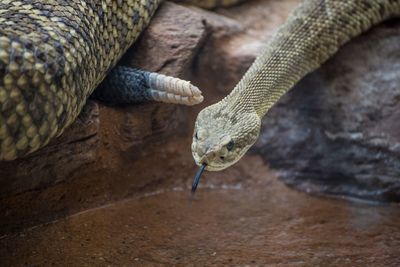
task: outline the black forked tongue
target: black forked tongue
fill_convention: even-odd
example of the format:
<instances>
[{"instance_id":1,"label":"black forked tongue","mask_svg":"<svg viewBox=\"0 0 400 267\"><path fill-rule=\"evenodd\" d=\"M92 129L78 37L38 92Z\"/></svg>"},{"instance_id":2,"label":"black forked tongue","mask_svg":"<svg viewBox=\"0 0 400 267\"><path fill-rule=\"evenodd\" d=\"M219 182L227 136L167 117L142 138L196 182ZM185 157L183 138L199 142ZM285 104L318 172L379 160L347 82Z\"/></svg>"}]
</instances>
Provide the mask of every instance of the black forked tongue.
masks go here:
<instances>
[{"instance_id":1,"label":"black forked tongue","mask_svg":"<svg viewBox=\"0 0 400 267\"><path fill-rule=\"evenodd\" d=\"M203 163L202 165L197 172L193 181L192 186L192 190L191 188L192 193L196 193L195 192L197 188L202 174L207 165L208 164Z\"/></svg>"}]
</instances>

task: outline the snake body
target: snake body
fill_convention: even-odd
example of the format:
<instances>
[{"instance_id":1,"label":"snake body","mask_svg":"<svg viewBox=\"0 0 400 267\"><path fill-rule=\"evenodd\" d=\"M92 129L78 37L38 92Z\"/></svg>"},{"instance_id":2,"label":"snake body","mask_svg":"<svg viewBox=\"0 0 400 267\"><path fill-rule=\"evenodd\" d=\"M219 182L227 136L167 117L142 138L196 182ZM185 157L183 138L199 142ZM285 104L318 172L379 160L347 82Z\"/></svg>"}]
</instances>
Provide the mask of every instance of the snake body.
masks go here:
<instances>
[{"instance_id":1,"label":"snake body","mask_svg":"<svg viewBox=\"0 0 400 267\"><path fill-rule=\"evenodd\" d=\"M82 109L88 97L103 80L124 53L135 41L148 24L162 0L9 0L1 0L0 5L0 160L13 160L28 154L46 145L50 140L59 135L74 121ZM126 82L122 82L115 84L124 88L114 88L122 92L102 92L98 94L104 98L115 96L125 104L127 99L132 103L150 98L175 103L193 104L201 102L202 98L199 91L191 85L172 78L139 71L121 69L110 73L119 78L129 78ZM184 0L184 2L197 2L206 7L212 7L239 2L241 0ZM156 84L160 88L148 88L150 92L139 91L133 92L137 86L126 88L134 82L146 85Z\"/></svg>"},{"instance_id":2,"label":"snake body","mask_svg":"<svg viewBox=\"0 0 400 267\"><path fill-rule=\"evenodd\" d=\"M108 71L136 39L147 24L159 4L160 0L136 1L88 1L72 0L21 1L1 0L0 7L0 101L1 106L0 119L0 159L11 160L34 151L48 143L52 138L61 134L65 128L73 122L83 107L87 98L104 78Z\"/></svg>"},{"instance_id":3,"label":"snake body","mask_svg":"<svg viewBox=\"0 0 400 267\"><path fill-rule=\"evenodd\" d=\"M400 16L400 0L306 0L291 14L286 22L271 39L247 72L231 93L219 102L203 109L197 117L192 146L192 154L197 164L205 166L207 170L214 171L221 170L237 162L254 143L258 137L262 118L273 105L296 83L308 73L316 69L336 52L346 42L377 24L392 17Z\"/></svg>"},{"instance_id":4,"label":"snake body","mask_svg":"<svg viewBox=\"0 0 400 267\"><path fill-rule=\"evenodd\" d=\"M87 99L145 28L162 0L45 0L1 0L0 5L0 160L12 160L30 153L44 146L53 138L59 135L76 119ZM224 100L205 109L198 116L192 147L193 155L198 165L206 163L208 170L219 170L231 165L242 156L258 137L261 119L273 104L304 75L320 66L346 42L381 21L400 14L400 0L306 0L289 18L285 24L272 39L234 90ZM184 2L196 2L205 7L233 4L244 0L184 0ZM177 91L185 91L180 82L175 82ZM153 77L153 81L159 81L155 76L139 74L139 77ZM117 72L124 76L130 73L125 71Z\"/></svg>"}]
</instances>

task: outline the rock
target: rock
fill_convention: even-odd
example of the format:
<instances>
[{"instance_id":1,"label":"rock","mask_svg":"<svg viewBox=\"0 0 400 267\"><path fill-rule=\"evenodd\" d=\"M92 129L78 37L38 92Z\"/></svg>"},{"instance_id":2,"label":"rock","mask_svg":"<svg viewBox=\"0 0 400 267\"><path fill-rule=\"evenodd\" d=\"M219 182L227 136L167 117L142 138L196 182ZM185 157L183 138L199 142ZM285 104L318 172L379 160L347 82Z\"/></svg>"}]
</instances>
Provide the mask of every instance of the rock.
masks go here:
<instances>
[{"instance_id":1,"label":"rock","mask_svg":"<svg viewBox=\"0 0 400 267\"><path fill-rule=\"evenodd\" d=\"M207 41L197 57L194 65L193 78L201 87L209 89L205 90L205 94L211 94L212 102L215 102L215 98L219 99L231 91L250 66L266 41L270 38L280 24L284 22L290 11L298 4L299 0L284 0L286 1L273 0L267 1L258 0L249 2L227 9L216 9L217 13L196 9L203 17L207 28L211 33Z\"/></svg>"},{"instance_id":2,"label":"rock","mask_svg":"<svg viewBox=\"0 0 400 267\"><path fill-rule=\"evenodd\" d=\"M306 77L270 111L264 122L262 134L255 151L262 154L270 165L281 170L281 177L284 182L296 188L312 193L356 197L370 200L393 201L400 201L400 128L397 122L400 120L400 21L392 21L376 27L367 33L353 40L342 48L336 55L318 70Z\"/></svg>"},{"instance_id":3,"label":"rock","mask_svg":"<svg viewBox=\"0 0 400 267\"><path fill-rule=\"evenodd\" d=\"M100 120L99 119L99 105L95 102L89 100L76 122L69 127L62 136L52 142L46 147L29 156L29 157L11 162L0 162L0 196L15 194L35 189L44 188L53 184L56 184L70 177L74 177L83 170L85 166L91 166L97 162L97 150L100 144L99 135Z\"/></svg>"},{"instance_id":4,"label":"rock","mask_svg":"<svg viewBox=\"0 0 400 267\"><path fill-rule=\"evenodd\" d=\"M0 218L0 232L54 219L58 216L102 204L112 198L122 198L131 194L134 190L159 181L166 172L162 171L151 174L151 159L156 163L158 158L165 157L164 147L167 141L189 133L187 107L155 103L138 105L130 107L111 107L90 99L84 110L75 123L68 128L62 136L53 141L46 147L24 158L11 162L0 162ZM166 2L159 9L147 30L134 46L121 60L121 64L145 69L184 78L194 57L206 38L207 32L203 24L201 16L188 8Z\"/></svg>"},{"instance_id":5,"label":"rock","mask_svg":"<svg viewBox=\"0 0 400 267\"><path fill-rule=\"evenodd\" d=\"M0 197L11 195L33 190L39 190L62 182L92 175L106 169L110 172L117 171L126 160L139 159L142 148L150 143L161 143L174 133L186 133L188 120L186 108L162 104L145 104L132 107L110 107L90 99L85 110L75 123L68 128L62 136L53 141L46 147L24 158L11 162L0 162ZM231 18L197 8L180 6L167 1L160 7L148 28L121 60L120 64L180 77L190 77L207 88L216 88L225 94L227 88L232 88L253 60L261 45L255 34L249 34L245 26L237 21L234 14ZM249 5L253 9L261 4L270 7L271 11L279 10L279 1L275 0L268 4L257 1ZM279 19L271 19L276 24L282 22L289 9L280 12ZM216 99L210 96L205 105ZM237 8L233 8L232 13L240 14ZM217 11L222 14L225 8ZM286 2L282 6L288 6Z\"/></svg>"},{"instance_id":6,"label":"rock","mask_svg":"<svg viewBox=\"0 0 400 267\"><path fill-rule=\"evenodd\" d=\"M43 149L23 159L12 162L0 162L0 196L41 188L82 175L82 171L87 170L91 172L101 170L103 165L99 160L99 152L106 147L108 153L113 153L108 149L122 151L134 151L138 145L145 143L147 138L154 135L176 131L179 124L186 120L177 107L159 104L142 105L124 108L111 108L89 100L87 106L78 119L62 136ZM149 27L134 47L122 59L121 64L159 72L175 76L182 76L190 64L205 36L205 30L200 17L187 8L170 3L165 3L160 9Z\"/></svg>"},{"instance_id":7,"label":"rock","mask_svg":"<svg viewBox=\"0 0 400 267\"><path fill-rule=\"evenodd\" d=\"M200 15L186 7L183 7L166 1L157 12L152 20L150 25L142 35L139 42L136 42L132 48L127 52L121 60L120 64L139 68L150 71L161 72L164 74L174 76L181 76L190 72L190 65L197 52L203 44L208 33L205 29L202 18Z\"/></svg>"},{"instance_id":8,"label":"rock","mask_svg":"<svg viewBox=\"0 0 400 267\"><path fill-rule=\"evenodd\" d=\"M211 33L208 37L207 41L195 61L193 72L193 79L203 88L207 88L214 90L218 93L226 94L237 82L254 60L261 46L261 42L257 39L247 34L245 28L237 21L224 16L221 16L209 11L197 9L197 12L203 16L205 25Z\"/></svg>"}]
</instances>

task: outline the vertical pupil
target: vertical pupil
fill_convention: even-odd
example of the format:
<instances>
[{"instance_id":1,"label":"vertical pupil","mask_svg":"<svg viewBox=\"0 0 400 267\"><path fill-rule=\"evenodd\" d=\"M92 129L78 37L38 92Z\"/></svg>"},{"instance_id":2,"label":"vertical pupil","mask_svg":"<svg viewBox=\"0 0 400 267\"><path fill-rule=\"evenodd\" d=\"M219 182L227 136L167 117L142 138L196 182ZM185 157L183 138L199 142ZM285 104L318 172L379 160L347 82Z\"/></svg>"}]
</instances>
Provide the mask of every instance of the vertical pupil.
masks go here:
<instances>
[{"instance_id":1,"label":"vertical pupil","mask_svg":"<svg viewBox=\"0 0 400 267\"><path fill-rule=\"evenodd\" d=\"M227 147L228 151L232 150L234 145L234 143L232 139L227 145Z\"/></svg>"}]
</instances>

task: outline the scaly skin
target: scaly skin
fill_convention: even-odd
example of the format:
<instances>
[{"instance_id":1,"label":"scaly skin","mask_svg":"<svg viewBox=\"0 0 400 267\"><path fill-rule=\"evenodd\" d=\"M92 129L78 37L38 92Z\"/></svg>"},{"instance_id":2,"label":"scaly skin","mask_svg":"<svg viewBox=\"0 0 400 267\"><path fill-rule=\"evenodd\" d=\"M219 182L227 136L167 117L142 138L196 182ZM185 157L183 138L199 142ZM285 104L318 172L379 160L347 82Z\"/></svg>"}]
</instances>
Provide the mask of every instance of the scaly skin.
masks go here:
<instances>
[{"instance_id":1,"label":"scaly skin","mask_svg":"<svg viewBox=\"0 0 400 267\"><path fill-rule=\"evenodd\" d=\"M94 92L92 96L97 100L101 100L109 104L120 105L131 105L137 103L141 103L149 101L156 101L165 103L182 104L191 106L203 102L203 97L200 90L189 82L180 79L165 75L121 66L117 66L111 70L107 78Z\"/></svg>"},{"instance_id":2,"label":"scaly skin","mask_svg":"<svg viewBox=\"0 0 400 267\"><path fill-rule=\"evenodd\" d=\"M221 101L202 110L198 115L193 136L192 153L197 165L207 164L206 170L215 171L224 169L238 161L254 143L258 137L262 118L273 105L296 83L308 73L316 69L339 49L346 42L386 19L400 15L400 0L324 0L307 0L298 7L267 45L263 51L231 93Z\"/></svg>"},{"instance_id":3,"label":"scaly skin","mask_svg":"<svg viewBox=\"0 0 400 267\"><path fill-rule=\"evenodd\" d=\"M220 7L224 7L234 5L243 2L248 1L246 0L175 0L175 2L183 2L189 4L196 5L196 6L204 8L209 9Z\"/></svg>"},{"instance_id":4,"label":"scaly skin","mask_svg":"<svg viewBox=\"0 0 400 267\"><path fill-rule=\"evenodd\" d=\"M147 25L162 0L16 0L0 0L0 160L12 160L30 153L44 146L53 138L61 134L76 118L82 109L88 97L105 77L108 72L137 38ZM207 0L211 7L218 5L219 0ZM224 0L225 4L234 3L238 0Z\"/></svg>"},{"instance_id":5,"label":"scaly skin","mask_svg":"<svg viewBox=\"0 0 400 267\"><path fill-rule=\"evenodd\" d=\"M11 160L36 150L48 143L50 139L61 134L65 128L73 122L83 107L87 98L106 75L109 68L113 66L130 45L134 42L148 22L159 4L160 0L104 1L79 0L65 1L59 0L37 1L16 1L2 0L0 4L0 111L0 160Z\"/></svg>"}]
</instances>

